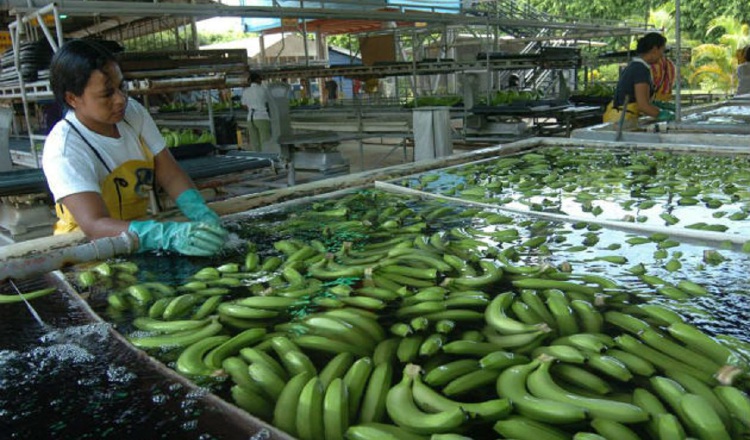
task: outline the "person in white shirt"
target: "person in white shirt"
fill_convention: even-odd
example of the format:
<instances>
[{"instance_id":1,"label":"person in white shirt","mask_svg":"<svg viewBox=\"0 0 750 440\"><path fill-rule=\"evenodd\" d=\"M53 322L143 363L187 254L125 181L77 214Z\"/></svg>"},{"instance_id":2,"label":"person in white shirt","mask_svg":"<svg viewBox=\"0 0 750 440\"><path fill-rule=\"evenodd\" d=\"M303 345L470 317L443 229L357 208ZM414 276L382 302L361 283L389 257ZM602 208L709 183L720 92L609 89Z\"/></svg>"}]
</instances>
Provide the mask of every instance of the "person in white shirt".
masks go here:
<instances>
[{"instance_id":1,"label":"person in white shirt","mask_svg":"<svg viewBox=\"0 0 750 440\"><path fill-rule=\"evenodd\" d=\"M738 81L738 87L736 93L738 95L750 94L750 46L744 47L743 56L744 59L742 63L738 65L737 71Z\"/></svg>"},{"instance_id":2,"label":"person in white shirt","mask_svg":"<svg viewBox=\"0 0 750 440\"><path fill-rule=\"evenodd\" d=\"M250 72L250 86L244 89L242 94L241 101L242 105L247 107L247 120L249 147L254 151L262 151L262 146L271 138L271 127L269 111L269 106L270 96L267 89L262 84L262 78L260 74L256 72Z\"/></svg>"},{"instance_id":3,"label":"person in white shirt","mask_svg":"<svg viewBox=\"0 0 750 440\"><path fill-rule=\"evenodd\" d=\"M138 239L139 251L167 250L193 256L210 256L221 250L228 233L221 227L218 215L207 206L191 180L175 160L151 117L143 106L128 97L122 72L113 54L100 44L89 40L72 40L65 43L54 55L50 67L51 86L56 99L65 109L63 117L51 130L45 142L42 163L47 183L54 197L58 221L55 226L55 234L80 230L90 239L115 236L127 231ZM179 209L190 221L186 222L142 220L148 211L150 192L157 184L174 199Z\"/></svg>"}]
</instances>

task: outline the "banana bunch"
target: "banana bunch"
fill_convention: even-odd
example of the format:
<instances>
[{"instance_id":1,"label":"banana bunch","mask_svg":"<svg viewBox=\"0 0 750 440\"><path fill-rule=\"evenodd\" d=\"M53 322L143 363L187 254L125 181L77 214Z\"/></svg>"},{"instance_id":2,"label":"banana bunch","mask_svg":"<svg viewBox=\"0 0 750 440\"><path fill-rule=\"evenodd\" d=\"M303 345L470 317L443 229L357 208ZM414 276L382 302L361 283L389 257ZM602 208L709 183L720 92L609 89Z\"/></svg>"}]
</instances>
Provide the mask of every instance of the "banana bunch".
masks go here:
<instances>
[{"instance_id":1,"label":"banana bunch","mask_svg":"<svg viewBox=\"0 0 750 440\"><path fill-rule=\"evenodd\" d=\"M240 260L202 268L177 285L142 280L135 265L110 262L89 267L78 275L80 285L92 289L108 280L115 288L108 303L119 319L129 317L134 331L127 336L133 344L171 361L178 372L196 380L217 382L217 392L240 407L298 438L461 438L462 434L523 438L739 438L750 431L750 401L746 395L749 368L746 357L691 325L675 310L643 299L611 278L547 265L522 265L520 257L543 251L551 239L542 235L523 237L506 216L436 204L421 212L398 201L385 207L371 204L375 195L354 193L332 205L320 204L288 221L298 227L315 228L314 238L304 239L290 233L263 249L251 244ZM654 295L664 281L633 268ZM674 286L694 295L707 295L701 285L675 282ZM455 219L476 218L493 227L484 228L451 224ZM527 154L514 160L537 165L541 159ZM447 227L429 233L425 226L444 222ZM529 227L543 232L549 225L540 220Z\"/></svg>"}]
</instances>

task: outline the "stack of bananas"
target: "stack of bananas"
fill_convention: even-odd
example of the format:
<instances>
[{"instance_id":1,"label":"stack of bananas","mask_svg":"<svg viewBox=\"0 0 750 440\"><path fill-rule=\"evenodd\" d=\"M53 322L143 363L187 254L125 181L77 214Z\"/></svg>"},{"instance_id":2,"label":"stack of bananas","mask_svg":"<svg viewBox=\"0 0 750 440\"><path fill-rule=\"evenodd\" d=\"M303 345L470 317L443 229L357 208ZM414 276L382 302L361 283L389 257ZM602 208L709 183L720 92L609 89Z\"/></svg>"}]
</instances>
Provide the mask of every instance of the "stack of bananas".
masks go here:
<instances>
[{"instance_id":1,"label":"stack of bananas","mask_svg":"<svg viewBox=\"0 0 750 440\"><path fill-rule=\"evenodd\" d=\"M230 379L217 383L217 390L245 410L300 439L449 439L497 437L523 439L737 439L750 434L749 362L742 354L699 330L670 308L645 302L612 279L598 275L565 271L548 265L518 266L509 256L541 244L531 239L501 251L491 239L509 244L518 238L517 232L480 233L464 227L426 234L426 222L446 214L442 207L416 217L414 224L395 227L388 222L400 219L392 211L366 224L372 238L365 244L344 243L333 252L320 240L281 239L271 249L249 249L243 261L203 268L179 286L137 281L137 267L128 263L103 263L78 276L82 286L113 282L109 302L111 312L134 317L128 338L134 345L175 361L176 371L197 380ZM329 229L352 213L340 208L327 216ZM686 295L708 295L704 288L689 282L679 286ZM483 217L503 223L501 216L489 214Z\"/></svg>"}]
</instances>

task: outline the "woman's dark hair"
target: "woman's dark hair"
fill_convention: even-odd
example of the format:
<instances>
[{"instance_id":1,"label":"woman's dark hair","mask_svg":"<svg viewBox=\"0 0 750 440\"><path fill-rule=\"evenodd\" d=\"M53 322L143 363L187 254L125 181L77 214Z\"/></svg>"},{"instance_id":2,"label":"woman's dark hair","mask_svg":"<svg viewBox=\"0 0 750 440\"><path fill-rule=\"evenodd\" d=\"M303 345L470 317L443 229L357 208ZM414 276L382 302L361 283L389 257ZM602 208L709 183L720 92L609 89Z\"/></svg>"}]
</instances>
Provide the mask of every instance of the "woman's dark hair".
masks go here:
<instances>
[{"instance_id":1,"label":"woman's dark hair","mask_svg":"<svg viewBox=\"0 0 750 440\"><path fill-rule=\"evenodd\" d=\"M652 32L646 34L641 38L637 40L636 53L639 54L644 54L648 52L652 49L656 47L657 48L665 46L667 41L665 37L661 33Z\"/></svg>"},{"instance_id":2,"label":"woman's dark hair","mask_svg":"<svg viewBox=\"0 0 750 440\"><path fill-rule=\"evenodd\" d=\"M250 72L250 82L253 83L259 83L259 85L262 81L262 77L260 73L253 71L254 72Z\"/></svg>"},{"instance_id":3,"label":"woman's dark hair","mask_svg":"<svg viewBox=\"0 0 750 440\"><path fill-rule=\"evenodd\" d=\"M50 66L50 83L56 100L66 108L65 93L70 92L77 96L82 95L92 73L96 70L101 70L110 62L116 62L116 58L110 50L95 41L76 39L64 43L52 58Z\"/></svg>"}]
</instances>

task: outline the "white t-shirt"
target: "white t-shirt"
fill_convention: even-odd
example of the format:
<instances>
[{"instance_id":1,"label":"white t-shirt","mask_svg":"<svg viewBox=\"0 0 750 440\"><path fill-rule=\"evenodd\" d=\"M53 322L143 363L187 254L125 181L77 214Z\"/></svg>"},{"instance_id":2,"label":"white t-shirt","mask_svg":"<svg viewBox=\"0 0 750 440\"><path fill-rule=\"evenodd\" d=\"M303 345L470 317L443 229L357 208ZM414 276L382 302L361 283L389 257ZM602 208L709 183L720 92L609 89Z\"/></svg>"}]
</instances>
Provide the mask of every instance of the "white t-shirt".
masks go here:
<instances>
[{"instance_id":1,"label":"white t-shirt","mask_svg":"<svg viewBox=\"0 0 750 440\"><path fill-rule=\"evenodd\" d=\"M75 130L62 119L52 129L45 141L42 160L43 169L47 182L56 202L69 195L84 192L94 192L101 193L100 182L104 180L109 173L97 156ZM73 123L87 141L93 146L111 171L128 161L145 159L139 140L141 137L155 156L165 148L165 141L152 118L141 104L129 98L124 120L116 124L121 137L115 139L95 133L84 126L76 117L74 111L68 111L63 117Z\"/></svg>"},{"instance_id":2,"label":"white t-shirt","mask_svg":"<svg viewBox=\"0 0 750 440\"><path fill-rule=\"evenodd\" d=\"M258 120L269 120L270 118L267 110L267 106L269 102L269 94L267 89L263 86L257 83L253 83L242 91L241 103L248 108L247 120L250 121L251 119Z\"/></svg>"}]
</instances>

